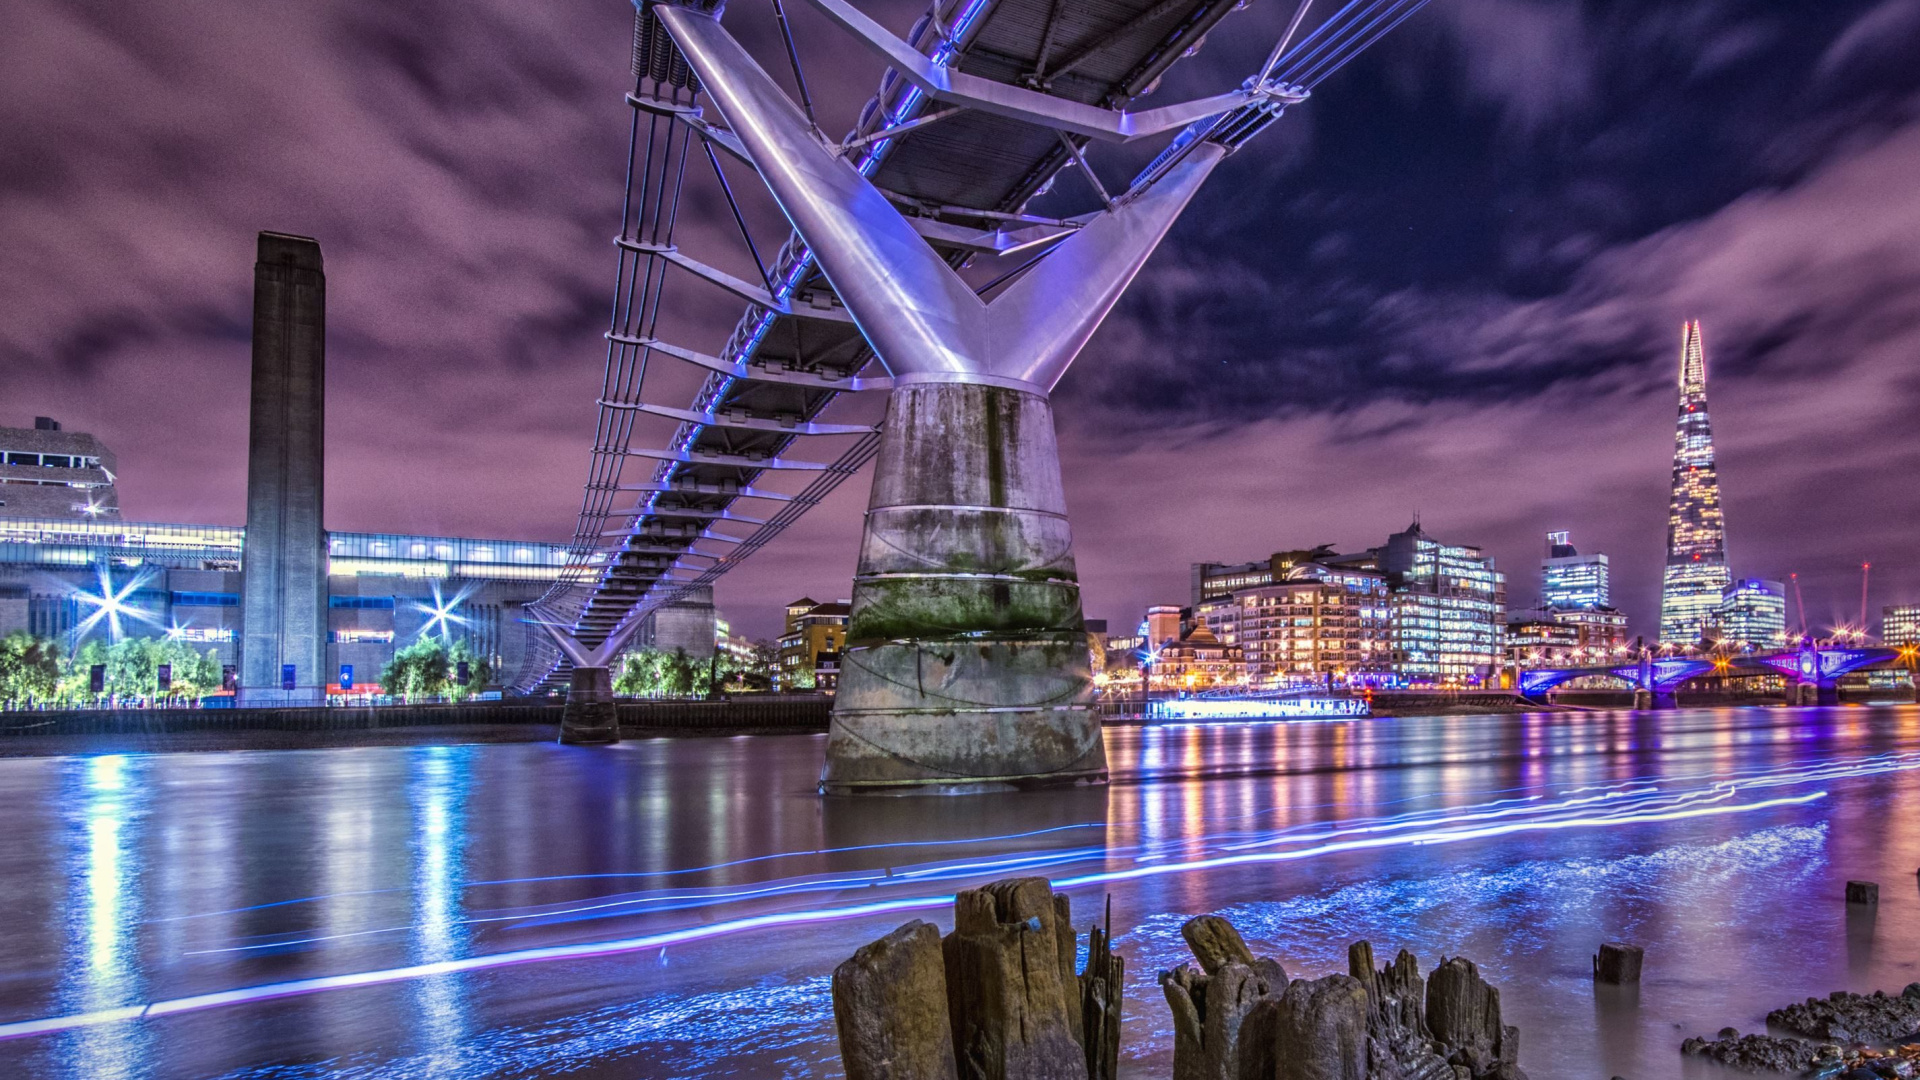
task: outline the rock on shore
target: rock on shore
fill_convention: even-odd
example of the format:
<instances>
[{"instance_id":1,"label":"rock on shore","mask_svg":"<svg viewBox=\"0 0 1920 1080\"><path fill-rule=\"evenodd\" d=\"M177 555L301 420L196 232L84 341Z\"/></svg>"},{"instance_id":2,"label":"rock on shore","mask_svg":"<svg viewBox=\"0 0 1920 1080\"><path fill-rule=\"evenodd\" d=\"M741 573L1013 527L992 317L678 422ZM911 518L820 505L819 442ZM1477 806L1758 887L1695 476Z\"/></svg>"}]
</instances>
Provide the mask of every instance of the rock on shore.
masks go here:
<instances>
[{"instance_id":1,"label":"rock on shore","mask_svg":"<svg viewBox=\"0 0 1920 1080\"><path fill-rule=\"evenodd\" d=\"M1697 1037L1686 1039L1681 1048L1684 1054L1702 1057L1743 1070L1756 1071L1768 1070L1799 1075L1821 1066L1839 1064L1843 1050L1836 1044L1818 1044L1803 1039L1756 1034L1740 1035L1735 1029L1726 1028L1713 1040Z\"/></svg>"},{"instance_id":2,"label":"rock on shore","mask_svg":"<svg viewBox=\"0 0 1920 1080\"><path fill-rule=\"evenodd\" d=\"M1772 1011L1766 1018L1768 1023L1809 1037L1842 1041L1881 1042L1912 1039L1920 1029L1920 982L1915 982L1896 997L1879 991L1866 995L1837 991L1825 998L1809 998L1804 1002Z\"/></svg>"}]
</instances>

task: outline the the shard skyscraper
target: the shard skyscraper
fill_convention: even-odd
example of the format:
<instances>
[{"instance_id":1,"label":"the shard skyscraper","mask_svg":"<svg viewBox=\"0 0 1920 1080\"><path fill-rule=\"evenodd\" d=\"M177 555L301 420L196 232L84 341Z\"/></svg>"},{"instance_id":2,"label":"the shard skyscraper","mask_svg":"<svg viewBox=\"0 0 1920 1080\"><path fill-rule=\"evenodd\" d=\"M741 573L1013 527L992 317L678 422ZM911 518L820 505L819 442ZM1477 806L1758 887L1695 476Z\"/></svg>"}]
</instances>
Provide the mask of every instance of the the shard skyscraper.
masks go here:
<instances>
[{"instance_id":1,"label":"the shard skyscraper","mask_svg":"<svg viewBox=\"0 0 1920 1080\"><path fill-rule=\"evenodd\" d=\"M1664 572L1659 639L1662 644L1691 645L1701 641L1703 630L1730 581L1725 548L1725 529L1706 398L1706 365L1699 321L1691 321L1684 325L1680 370L1680 397L1669 515L1667 558Z\"/></svg>"}]
</instances>

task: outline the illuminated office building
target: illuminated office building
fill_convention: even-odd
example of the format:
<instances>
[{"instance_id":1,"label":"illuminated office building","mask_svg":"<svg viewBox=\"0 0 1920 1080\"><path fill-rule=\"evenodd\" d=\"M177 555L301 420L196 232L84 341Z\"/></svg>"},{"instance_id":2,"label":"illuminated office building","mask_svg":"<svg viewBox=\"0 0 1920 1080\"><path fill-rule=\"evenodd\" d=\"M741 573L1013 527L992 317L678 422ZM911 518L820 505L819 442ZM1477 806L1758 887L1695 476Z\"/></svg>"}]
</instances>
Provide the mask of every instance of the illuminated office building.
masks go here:
<instances>
[{"instance_id":1,"label":"illuminated office building","mask_svg":"<svg viewBox=\"0 0 1920 1080\"><path fill-rule=\"evenodd\" d=\"M1785 589L1782 582L1758 579L1740 579L1727 587L1709 622L1709 633L1716 641L1739 648L1775 648L1785 644Z\"/></svg>"},{"instance_id":2,"label":"illuminated office building","mask_svg":"<svg viewBox=\"0 0 1920 1080\"><path fill-rule=\"evenodd\" d=\"M1591 660L1591 653L1581 647L1579 628L1550 618L1529 617L1512 620L1507 624L1505 640L1508 664L1523 668L1550 666L1579 666Z\"/></svg>"},{"instance_id":3,"label":"illuminated office building","mask_svg":"<svg viewBox=\"0 0 1920 1080\"><path fill-rule=\"evenodd\" d=\"M1196 563L1191 566L1191 604L1197 605L1206 600L1225 596L1241 590L1287 582L1294 567L1335 557L1331 545L1323 545L1315 548L1277 552L1263 560L1237 564Z\"/></svg>"},{"instance_id":4,"label":"illuminated office building","mask_svg":"<svg viewBox=\"0 0 1920 1080\"><path fill-rule=\"evenodd\" d=\"M1276 553L1267 560L1238 564L1199 563L1192 567L1193 615L1225 643L1240 646L1251 686L1272 687L1307 681L1376 686L1480 686L1495 680L1503 659L1506 610L1505 577L1477 547L1445 545L1428 537L1418 523L1389 537L1387 544L1356 555L1335 555L1329 546Z\"/></svg>"},{"instance_id":5,"label":"illuminated office building","mask_svg":"<svg viewBox=\"0 0 1920 1080\"><path fill-rule=\"evenodd\" d=\"M1293 562L1279 583L1254 586L1204 600L1193 609L1196 621L1210 629L1222 643L1239 646L1248 684L1257 688L1282 688L1294 684L1379 685L1391 682L1392 667L1389 640L1392 609L1385 577L1377 571L1335 567L1316 562Z\"/></svg>"},{"instance_id":6,"label":"illuminated office building","mask_svg":"<svg viewBox=\"0 0 1920 1080\"><path fill-rule=\"evenodd\" d=\"M1883 607L1881 638L1884 645L1897 647L1920 645L1920 604L1892 605Z\"/></svg>"},{"instance_id":7,"label":"illuminated office building","mask_svg":"<svg viewBox=\"0 0 1920 1080\"><path fill-rule=\"evenodd\" d=\"M1506 614L1505 577L1478 547L1445 545L1427 536L1417 521L1408 530L1391 535L1386 546L1369 552L1388 582L1392 604L1391 651L1395 672L1412 685L1477 686L1493 681L1504 658L1504 634Z\"/></svg>"},{"instance_id":8,"label":"illuminated office building","mask_svg":"<svg viewBox=\"0 0 1920 1080\"><path fill-rule=\"evenodd\" d=\"M1626 615L1612 608L1601 608L1567 610L1546 609L1551 621L1575 629L1578 647L1588 650L1593 656L1621 654L1625 652L1629 639Z\"/></svg>"},{"instance_id":9,"label":"illuminated office building","mask_svg":"<svg viewBox=\"0 0 1920 1080\"><path fill-rule=\"evenodd\" d=\"M1706 366L1699 322L1685 323L1680 368L1680 398L1670 504L1667 560L1664 568L1659 639L1662 644L1693 645L1702 639L1731 581L1726 558L1724 525L1706 397Z\"/></svg>"},{"instance_id":10,"label":"illuminated office building","mask_svg":"<svg viewBox=\"0 0 1920 1080\"><path fill-rule=\"evenodd\" d=\"M1562 531L1547 534L1548 552L1541 569L1541 607L1565 610L1587 610L1610 607L1610 572L1608 558L1603 552L1582 556L1570 542L1570 533Z\"/></svg>"}]
</instances>

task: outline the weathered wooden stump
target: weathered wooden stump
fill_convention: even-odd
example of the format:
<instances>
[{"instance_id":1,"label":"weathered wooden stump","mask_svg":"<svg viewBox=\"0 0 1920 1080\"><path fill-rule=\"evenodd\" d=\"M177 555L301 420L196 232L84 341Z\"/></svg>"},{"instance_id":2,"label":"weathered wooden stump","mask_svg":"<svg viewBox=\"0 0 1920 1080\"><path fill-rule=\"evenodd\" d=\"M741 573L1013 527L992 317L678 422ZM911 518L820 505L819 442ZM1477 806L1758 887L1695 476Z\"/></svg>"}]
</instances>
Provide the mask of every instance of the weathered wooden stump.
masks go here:
<instances>
[{"instance_id":1,"label":"weathered wooden stump","mask_svg":"<svg viewBox=\"0 0 1920 1080\"><path fill-rule=\"evenodd\" d=\"M1450 1049L1448 1060L1457 1065L1465 1065L1476 1078L1495 1074L1498 1067L1518 1061L1518 1029L1502 1025L1499 992L1482 978L1475 963L1458 957L1443 961L1427 980L1426 1021L1433 1038Z\"/></svg>"},{"instance_id":2,"label":"weathered wooden stump","mask_svg":"<svg viewBox=\"0 0 1920 1080\"><path fill-rule=\"evenodd\" d=\"M1878 899L1878 887L1877 883L1865 881L1847 881L1845 888L1845 894L1846 902L1850 904L1877 905Z\"/></svg>"},{"instance_id":3,"label":"weathered wooden stump","mask_svg":"<svg viewBox=\"0 0 1920 1080\"><path fill-rule=\"evenodd\" d=\"M928 922L914 921L863 947L835 969L832 980L832 997L844 1068L848 1080L957 1080L948 1006L946 976L938 930Z\"/></svg>"},{"instance_id":4,"label":"weathered wooden stump","mask_svg":"<svg viewBox=\"0 0 1920 1080\"><path fill-rule=\"evenodd\" d=\"M984 1080L1083 1080L1087 1074L1085 1057L1078 1041L1079 988L1072 975L1073 947L1071 925L1064 922L1046 878L1025 878L999 882L958 894L955 903L955 930L942 941L954 1048L962 1076Z\"/></svg>"},{"instance_id":5,"label":"weathered wooden stump","mask_svg":"<svg viewBox=\"0 0 1920 1080\"><path fill-rule=\"evenodd\" d=\"M915 921L862 948L834 971L832 992L839 1039L848 1080L1116 1080L1125 964L1100 926L1090 930L1086 968L1077 974L1069 905L1043 878L1005 880L956 896L954 931L942 940L933 925ZM1208 915L1188 921L1182 931L1199 964L1162 973L1160 980L1175 1021L1175 1080L1526 1080L1517 1065L1518 1031L1501 1023L1499 992L1463 957L1444 961L1423 983L1416 958L1402 949L1391 964L1377 969L1371 944L1356 941L1349 949L1349 974L1291 981L1277 960L1255 957L1233 926ZM1639 948L1608 942L1594 970L1638 974Z\"/></svg>"},{"instance_id":6,"label":"weathered wooden stump","mask_svg":"<svg viewBox=\"0 0 1920 1080\"><path fill-rule=\"evenodd\" d=\"M1275 1025L1275 1080L1367 1080L1369 1073L1368 1040L1368 997L1361 983L1349 975L1330 975L1318 980L1296 980L1290 983L1279 1001Z\"/></svg>"},{"instance_id":7,"label":"weathered wooden stump","mask_svg":"<svg viewBox=\"0 0 1920 1080\"><path fill-rule=\"evenodd\" d=\"M1602 944L1593 959L1593 973L1596 982L1618 985L1636 984L1640 981L1643 959L1643 947L1625 943L1609 942Z\"/></svg>"},{"instance_id":8,"label":"weathered wooden stump","mask_svg":"<svg viewBox=\"0 0 1920 1080\"><path fill-rule=\"evenodd\" d=\"M1436 1050L1425 1022L1425 985L1419 974L1417 958L1401 949L1392 964L1375 971L1372 944L1360 940L1349 945L1349 974L1363 985L1368 995L1368 1053L1371 1076L1399 1080L1455 1080L1454 1070Z\"/></svg>"},{"instance_id":9,"label":"weathered wooden stump","mask_svg":"<svg viewBox=\"0 0 1920 1080\"><path fill-rule=\"evenodd\" d=\"M1081 1007L1081 1044L1084 1052L1089 1080L1116 1080L1125 970L1124 958L1111 950L1111 942L1107 931L1096 925L1090 929L1087 966L1078 978Z\"/></svg>"},{"instance_id":10,"label":"weathered wooden stump","mask_svg":"<svg viewBox=\"0 0 1920 1080\"><path fill-rule=\"evenodd\" d=\"M1229 963L1238 963L1251 968L1255 962L1255 958L1235 927L1218 916L1199 916L1187 921L1182 927L1182 935L1204 971L1211 976Z\"/></svg>"},{"instance_id":11,"label":"weathered wooden stump","mask_svg":"<svg viewBox=\"0 0 1920 1080\"><path fill-rule=\"evenodd\" d=\"M1287 985L1287 974L1278 962L1254 957L1235 928L1219 917L1201 916L1184 923L1182 933L1203 970L1197 972L1190 966L1162 973L1160 981L1175 1020L1175 1080L1273 1080L1274 1023L1279 997Z\"/></svg>"}]
</instances>

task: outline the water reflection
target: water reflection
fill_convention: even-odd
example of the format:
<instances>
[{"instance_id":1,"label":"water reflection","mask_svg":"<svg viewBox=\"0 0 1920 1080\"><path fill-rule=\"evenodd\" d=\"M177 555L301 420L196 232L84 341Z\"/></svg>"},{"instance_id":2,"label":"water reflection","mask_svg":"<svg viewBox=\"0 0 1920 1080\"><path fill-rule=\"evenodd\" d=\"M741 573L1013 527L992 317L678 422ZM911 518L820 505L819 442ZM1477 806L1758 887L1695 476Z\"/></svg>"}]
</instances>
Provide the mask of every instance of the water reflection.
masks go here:
<instances>
[{"instance_id":1,"label":"water reflection","mask_svg":"<svg viewBox=\"0 0 1920 1080\"><path fill-rule=\"evenodd\" d=\"M1113 786L968 799L823 799L814 794L819 738L651 740L600 750L524 745L0 762L0 792L41 791L0 849L0 940L21 944L0 982L0 1037L24 1021L156 1003L147 1019L0 1042L0 1075L366 1077L801 1075L835 1071L825 975L854 948L911 917L945 922L945 892L1009 873L1045 873L1072 888L1077 923L1096 917L1109 893L1134 978L1128 1009L1131 1076L1167 1076L1166 1016L1153 973L1185 956L1177 926L1193 913L1222 911L1302 975L1342 969L1349 940L1478 959L1504 985L1534 1075L1673 1075L1675 1034L1742 1026L1786 997L1913 982L1919 908L1909 874L1920 861L1920 723L1913 709L1600 714L1109 729ZM1646 944L1650 970L1637 1002L1594 997L1587 958L1607 938ZM1884 901L1871 921L1843 913L1838 881L1880 879ZM64 917L43 928L32 913L62 895Z\"/></svg>"},{"instance_id":2,"label":"water reflection","mask_svg":"<svg viewBox=\"0 0 1920 1080\"><path fill-rule=\"evenodd\" d=\"M144 1000L137 936L142 898L136 886L140 870L137 840L146 797L141 760L115 754L67 760L63 800L68 807L68 939L59 995L62 1007L75 1012L137 1011ZM65 1035L66 1044L59 1056L63 1074L78 1080L137 1075L149 1033L133 1023L116 1023L82 1029Z\"/></svg>"},{"instance_id":3,"label":"water reflection","mask_svg":"<svg viewBox=\"0 0 1920 1080\"><path fill-rule=\"evenodd\" d=\"M464 954L467 939L461 897L464 870L462 822L472 747L427 747L416 750L410 763L409 800L414 816L413 926L412 960L417 964L452 960ZM466 1004L460 974L442 974L417 981L412 995L419 1019L415 1029L426 1059L425 1076L460 1076L460 1048L469 1031Z\"/></svg>"}]
</instances>

